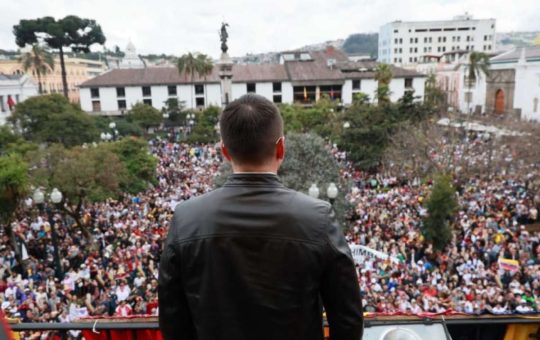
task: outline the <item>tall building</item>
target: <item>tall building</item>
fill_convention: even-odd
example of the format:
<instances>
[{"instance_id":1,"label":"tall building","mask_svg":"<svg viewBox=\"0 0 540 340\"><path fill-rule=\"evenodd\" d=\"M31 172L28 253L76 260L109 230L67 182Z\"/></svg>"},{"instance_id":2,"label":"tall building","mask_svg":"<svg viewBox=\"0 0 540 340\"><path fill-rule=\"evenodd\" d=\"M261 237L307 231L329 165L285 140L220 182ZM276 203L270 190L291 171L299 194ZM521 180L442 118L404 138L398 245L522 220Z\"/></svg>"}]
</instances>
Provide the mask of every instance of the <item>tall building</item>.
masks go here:
<instances>
[{"instance_id":1,"label":"tall building","mask_svg":"<svg viewBox=\"0 0 540 340\"><path fill-rule=\"evenodd\" d=\"M495 45L496 19L475 19L467 13L465 15L457 16L452 20L407 22L399 21L392 22L381 26L379 34L378 57L380 62L391 64L408 65L420 63L432 57L441 57L445 52L458 51L474 51L490 53L495 52Z\"/></svg>"},{"instance_id":2,"label":"tall building","mask_svg":"<svg viewBox=\"0 0 540 340\"><path fill-rule=\"evenodd\" d=\"M68 97L73 102L79 102L79 90L78 85L89 79L102 74L106 69L105 65L102 61L79 58L74 58L65 56L65 63L68 88ZM45 74L41 75L41 79L42 89L44 94L53 93L63 93L62 77L59 57L54 57L54 69L49 71ZM8 75L19 75L26 74L31 77L36 84L38 84L37 76L34 70L29 70L25 72L19 59L9 59L7 60L0 60L0 73Z\"/></svg>"}]
</instances>

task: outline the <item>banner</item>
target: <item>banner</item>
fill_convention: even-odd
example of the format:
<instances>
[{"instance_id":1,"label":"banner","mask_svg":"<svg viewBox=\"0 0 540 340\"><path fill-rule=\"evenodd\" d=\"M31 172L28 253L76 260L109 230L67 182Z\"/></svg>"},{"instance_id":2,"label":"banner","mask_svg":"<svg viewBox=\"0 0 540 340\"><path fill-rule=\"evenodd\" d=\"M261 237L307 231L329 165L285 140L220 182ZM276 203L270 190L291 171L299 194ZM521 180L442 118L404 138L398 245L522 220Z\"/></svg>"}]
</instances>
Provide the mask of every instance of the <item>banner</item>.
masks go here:
<instances>
[{"instance_id":1,"label":"banner","mask_svg":"<svg viewBox=\"0 0 540 340\"><path fill-rule=\"evenodd\" d=\"M393 264L399 264L399 260L384 253L361 245L354 244L350 244L349 246L351 250L353 258L356 263L360 264L364 261L364 257L369 257L379 259L385 261L389 259Z\"/></svg>"}]
</instances>

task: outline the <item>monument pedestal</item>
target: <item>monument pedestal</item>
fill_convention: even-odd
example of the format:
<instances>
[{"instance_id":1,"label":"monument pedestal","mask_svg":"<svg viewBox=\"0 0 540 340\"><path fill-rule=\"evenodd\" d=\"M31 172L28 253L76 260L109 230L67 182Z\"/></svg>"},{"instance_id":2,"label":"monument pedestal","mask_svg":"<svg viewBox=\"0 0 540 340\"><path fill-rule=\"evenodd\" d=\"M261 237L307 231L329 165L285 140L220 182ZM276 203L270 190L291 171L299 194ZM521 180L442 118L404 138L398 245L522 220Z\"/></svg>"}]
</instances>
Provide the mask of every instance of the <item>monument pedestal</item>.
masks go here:
<instances>
[{"instance_id":1,"label":"monument pedestal","mask_svg":"<svg viewBox=\"0 0 540 340\"><path fill-rule=\"evenodd\" d=\"M220 59L218 63L219 71L219 75L221 82L221 88L222 106L227 106L231 99L232 85L232 71L233 63L231 59L227 53L223 52Z\"/></svg>"}]
</instances>

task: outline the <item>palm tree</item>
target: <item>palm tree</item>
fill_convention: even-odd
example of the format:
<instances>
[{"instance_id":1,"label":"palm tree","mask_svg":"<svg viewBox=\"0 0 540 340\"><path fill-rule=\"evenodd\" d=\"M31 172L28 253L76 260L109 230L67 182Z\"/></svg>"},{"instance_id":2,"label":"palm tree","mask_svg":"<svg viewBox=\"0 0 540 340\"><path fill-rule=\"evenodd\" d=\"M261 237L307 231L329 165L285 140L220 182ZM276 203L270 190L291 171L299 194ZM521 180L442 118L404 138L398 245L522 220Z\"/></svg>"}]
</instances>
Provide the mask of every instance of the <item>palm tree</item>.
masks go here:
<instances>
[{"instance_id":1,"label":"palm tree","mask_svg":"<svg viewBox=\"0 0 540 340\"><path fill-rule=\"evenodd\" d=\"M390 65L386 64L379 64L376 69L374 78L378 83L376 93L376 95L379 105L383 103L388 103L389 99L390 91L390 83L393 77L392 72Z\"/></svg>"},{"instance_id":2,"label":"palm tree","mask_svg":"<svg viewBox=\"0 0 540 340\"><path fill-rule=\"evenodd\" d=\"M33 44L31 50L22 54L19 60L22 64L24 70L27 71L30 69L33 69L38 79L39 93L42 94L43 90L42 88L41 75L47 73L47 71L54 69L54 59L51 53L37 44Z\"/></svg>"},{"instance_id":3,"label":"palm tree","mask_svg":"<svg viewBox=\"0 0 540 340\"><path fill-rule=\"evenodd\" d=\"M190 76L191 83L194 84L194 78L196 72L199 77L205 77L211 73L213 69L213 64L211 58L204 54L194 53L190 52L181 56L177 62L177 68L180 74L189 74ZM191 107L194 108L193 101L193 90L191 93ZM206 88L205 90L205 104L206 102Z\"/></svg>"},{"instance_id":4,"label":"palm tree","mask_svg":"<svg viewBox=\"0 0 540 340\"><path fill-rule=\"evenodd\" d=\"M193 86L194 80L194 74L198 71L198 66L197 57L190 52L183 55L178 59L177 64L177 68L180 75L185 74L190 74L190 80ZM191 108L195 107L193 106L194 85L191 94Z\"/></svg>"},{"instance_id":5,"label":"palm tree","mask_svg":"<svg viewBox=\"0 0 540 340\"><path fill-rule=\"evenodd\" d=\"M212 73L213 69L213 64L212 59L208 56L204 54L201 54L197 55L197 68L198 68L197 72L199 76L204 78L204 89L205 101L205 105L207 105L207 100L206 81L206 77Z\"/></svg>"},{"instance_id":6,"label":"palm tree","mask_svg":"<svg viewBox=\"0 0 540 340\"><path fill-rule=\"evenodd\" d=\"M469 62L466 69L467 77L467 85L469 88L469 92L472 93L472 88L476 83L478 79L482 73L487 76L489 75L490 62L487 54L480 52L471 52L469 56ZM469 112L470 114L471 108L470 108L472 97L470 94L467 99Z\"/></svg>"}]
</instances>

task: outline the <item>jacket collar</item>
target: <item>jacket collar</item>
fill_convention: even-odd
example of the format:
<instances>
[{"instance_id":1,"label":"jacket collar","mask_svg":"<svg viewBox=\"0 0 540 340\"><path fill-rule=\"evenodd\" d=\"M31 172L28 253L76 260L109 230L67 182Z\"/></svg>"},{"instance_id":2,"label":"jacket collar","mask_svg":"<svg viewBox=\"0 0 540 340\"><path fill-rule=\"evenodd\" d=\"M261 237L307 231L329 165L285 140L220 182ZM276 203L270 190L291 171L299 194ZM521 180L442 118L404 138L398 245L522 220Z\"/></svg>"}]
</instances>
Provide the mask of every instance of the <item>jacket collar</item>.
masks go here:
<instances>
[{"instance_id":1,"label":"jacket collar","mask_svg":"<svg viewBox=\"0 0 540 340\"><path fill-rule=\"evenodd\" d=\"M281 186L282 188L283 185L277 175L270 173L235 173L230 175L224 185L225 186Z\"/></svg>"}]
</instances>

